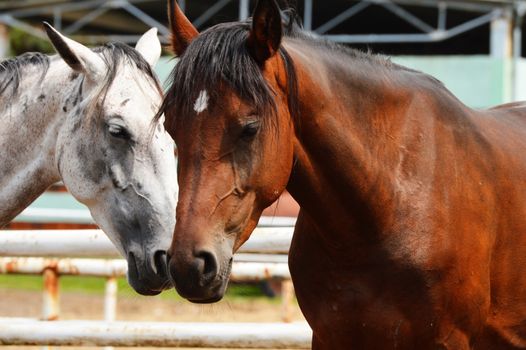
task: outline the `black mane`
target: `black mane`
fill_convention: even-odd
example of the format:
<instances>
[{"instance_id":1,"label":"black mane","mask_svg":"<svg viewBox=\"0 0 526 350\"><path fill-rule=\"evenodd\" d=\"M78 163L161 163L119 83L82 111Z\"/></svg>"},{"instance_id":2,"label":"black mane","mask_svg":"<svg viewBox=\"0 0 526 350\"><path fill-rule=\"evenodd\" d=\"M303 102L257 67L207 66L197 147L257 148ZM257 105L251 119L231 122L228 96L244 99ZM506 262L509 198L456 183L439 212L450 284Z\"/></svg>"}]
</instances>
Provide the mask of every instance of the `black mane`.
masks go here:
<instances>
[{"instance_id":1,"label":"black mane","mask_svg":"<svg viewBox=\"0 0 526 350\"><path fill-rule=\"evenodd\" d=\"M174 68L171 75L171 84L158 116L172 108L176 118L191 114L194 102L202 90L214 85L227 84L241 98L255 106L259 113L264 114L275 110L274 94L262 75L261 68L250 54L246 46L246 40L252 25L251 19L244 22L236 22L219 24L204 31L189 45ZM355 59L367 61L386 67L398 67L386 57L379 55L374 55L347 47L327 40L305 31L301 27L298 17L292 8L282 12L284 19L284 39L288 38L299 40L312 47L318 47L324 50L343 53ZM297 119L298 109L298 92L296 70L293 61L285 48L281 44L279 52L284 62L287 75L288 93L288 105L293 118ZM218 98L216 91L207 89L211 99ZM173 121L167 120L167 126L171 128Z\"/></svg>"}]
</instances>

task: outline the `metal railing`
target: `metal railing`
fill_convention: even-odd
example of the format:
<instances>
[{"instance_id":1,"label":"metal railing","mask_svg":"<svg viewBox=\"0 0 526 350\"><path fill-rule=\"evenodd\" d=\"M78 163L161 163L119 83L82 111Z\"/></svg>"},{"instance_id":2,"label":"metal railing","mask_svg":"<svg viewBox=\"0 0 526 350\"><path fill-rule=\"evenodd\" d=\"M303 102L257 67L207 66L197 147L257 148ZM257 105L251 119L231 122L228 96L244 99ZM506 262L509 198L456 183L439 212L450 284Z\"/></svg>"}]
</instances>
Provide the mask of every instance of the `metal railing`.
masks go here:
<instances>
[{"instance_id":1,"label":"metal railing","mask_svg":"<svg viewBox=\"0 0 526 350\"><path fill-rule=\"evenodd\" d=\"M134 322L116 322L117 278L126 275L127 265L125 260L116 258L118 253L107 237L99 230L27 230L23 231L0 231L0 274L20 274L43 275L44 285L43 311L41 320L5 318L0 319L0 345L45 345L148 346L215 347L247 348L309 348L311 333L306 324L284 323L238 324ZM235 281L251 281L275 279L282 281L282 320L289 323L291 319L291 306L294 299L294 293L286 260L293 228L288 227L257 227L251 238L234 258L231 279ZM94 276L106 279L104 302L104 321L59 321L59 278L65 275Z\"/></svg>"}]
</instances>

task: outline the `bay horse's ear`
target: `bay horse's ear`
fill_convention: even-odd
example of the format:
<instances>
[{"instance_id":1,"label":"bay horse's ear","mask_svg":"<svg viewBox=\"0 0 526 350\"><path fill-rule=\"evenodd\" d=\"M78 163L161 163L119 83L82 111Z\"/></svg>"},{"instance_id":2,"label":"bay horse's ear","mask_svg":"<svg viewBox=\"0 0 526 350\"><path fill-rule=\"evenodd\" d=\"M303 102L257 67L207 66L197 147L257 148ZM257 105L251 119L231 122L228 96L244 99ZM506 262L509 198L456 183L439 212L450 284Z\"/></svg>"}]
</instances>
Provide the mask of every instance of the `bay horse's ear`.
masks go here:
<instances>
[{"instance_id":1,"label":"bay horse's ear","mask_svg":"<svg viewBox=\"0 0 526 350\"><path fill-rule=\"evenodd\" d=\"M85 74L90 79L95 80L103 76L106 70L107 70L106 65L100 56L87 47L77 42L62 35L47 22L43 22L47 35L57 52L68 65L74 70Z\"/></svg>"},{"instance_id":2,"label":"bay horse's ear","mask_svg":"<svg viewBox=\"0 0 526 350\"><path fill-rule=\"evenodd\" d=\"M194 38L199 34L197 30L187 18L178 5L176 0L168 0L168 11L171 34L171 42L172 50L176 56L181 56Z\"/></svg>"},{"instance_id":3,"label":"bay horse's ear","mask_svg":"<svg viewBox=\"0 0 526 350\"><path fill-rule=\"evenodd\" d=\"M261 64L274 55L278 50L281 42L282 34L282 22L279 8L275 0L259 0L253 15L251 31L249 35L247 45L252 56Z\"/></svg>"}]
</instances>

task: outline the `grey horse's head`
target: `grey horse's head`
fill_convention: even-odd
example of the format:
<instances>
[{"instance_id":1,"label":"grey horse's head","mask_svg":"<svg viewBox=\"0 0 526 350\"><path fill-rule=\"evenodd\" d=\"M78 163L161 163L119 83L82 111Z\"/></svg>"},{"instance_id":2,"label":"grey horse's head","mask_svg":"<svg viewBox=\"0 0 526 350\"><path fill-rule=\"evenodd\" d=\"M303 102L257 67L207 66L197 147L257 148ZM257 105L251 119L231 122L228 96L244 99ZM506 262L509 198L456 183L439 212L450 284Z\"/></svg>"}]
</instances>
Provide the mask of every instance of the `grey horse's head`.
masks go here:
<instances>
[{"instance_id":1,"label":"grey horse's head","mask_svg":"<svg viewBox=\"0 0 526 350\"><path fill-rule=\"evenodd\" d=\"M142 36L135 49L121 44L108 44L93 50L63 36L50 26L46 25L47 34L64 62L63 69L71 70L70 79L78 81L76 91L66 102L63 108L66 120L58 135L56 152L57 166L65 185L76 199L88 206L96 222L105 232L128 262L128 281L138 293L149 295L157 294L170 286L166 265L166 251L169 247L175 223L176 189L176 169L173 141L164 129L162 119L153 125L153 121L162 99L162 90L152 70L160 55L161 49L156 30L152 29Z\"/></svg>"}]
</instances>

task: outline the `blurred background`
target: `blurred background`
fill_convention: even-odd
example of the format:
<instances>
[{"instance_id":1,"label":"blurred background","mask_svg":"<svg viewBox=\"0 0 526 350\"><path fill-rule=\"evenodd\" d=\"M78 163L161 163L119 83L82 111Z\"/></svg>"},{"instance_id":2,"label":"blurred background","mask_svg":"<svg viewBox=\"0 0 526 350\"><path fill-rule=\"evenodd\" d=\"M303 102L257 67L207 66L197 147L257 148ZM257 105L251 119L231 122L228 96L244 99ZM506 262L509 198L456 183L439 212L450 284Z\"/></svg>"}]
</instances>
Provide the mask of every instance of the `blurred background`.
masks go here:
<instances>
[{"instance_id":1,"label":"blurred background","mask_svg":"<svg viewBox=\"0 0 526 350\"><path fill-rule=\"evenodd\" d=\"M393 61L430 74L441 80L458 98L471 107L482 108L516 100L526 100L526 22L526 0L302 0L287 2L297 9L305 29L349 46L391 56ZM167 27L166 0L81 0L75 1L53 0L0 0L0 60L30 51L54 53L41 27L42 21L47 21L64 34L90 46L112 41L122 41L132 45L149 27L157 27L162 40L166 45L169 32ZM226 299L217 305L198 306L185 303L172 292L149 298L147 304L128 287L123 278L118 283L117 319L183 321L258 321L301 320L302 316L294 302L288 306L271 297L280 293L283 281L271 281L232 285ZM8 229L96 228L87 209L72 198L61 185L57 184L30 206L10 225ZM104 279L68 277L61 278L62 318L102 318ZM0 316L34 317L40 313L42 282L41 276L0 276ZM220 22L247 19L257 0L179 0L180 5L197 28L201 30ZM278 206L267 211L268 215L294 217L298 208L290 198L284 197ZM156 69L162 81L166 79L175 61L166 50Z\"/></svg>"}]
</instances>

